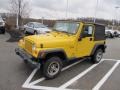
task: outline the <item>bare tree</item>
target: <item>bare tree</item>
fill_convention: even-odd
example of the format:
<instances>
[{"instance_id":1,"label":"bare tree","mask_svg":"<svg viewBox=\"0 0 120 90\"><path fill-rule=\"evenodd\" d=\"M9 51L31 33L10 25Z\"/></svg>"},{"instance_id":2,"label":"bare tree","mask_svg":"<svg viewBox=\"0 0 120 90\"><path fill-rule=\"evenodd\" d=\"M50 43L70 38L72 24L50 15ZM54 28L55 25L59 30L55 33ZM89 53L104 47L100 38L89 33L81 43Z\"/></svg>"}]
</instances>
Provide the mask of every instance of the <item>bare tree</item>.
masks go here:
<instances>
[{"instance_id":1,"label":"bare tree","mask_svg":"<svg viewBox=\"0 0 120 90\"><path fill-rule=\"evenodd\" d=\"M10 0L10 8L9 9L11 13L17 16L18 16L18 24L20 27L23 22L23 18L28 18L30 14L31 9L30 8L30 4L28 0Z\"/></svg>"}]
</instances>

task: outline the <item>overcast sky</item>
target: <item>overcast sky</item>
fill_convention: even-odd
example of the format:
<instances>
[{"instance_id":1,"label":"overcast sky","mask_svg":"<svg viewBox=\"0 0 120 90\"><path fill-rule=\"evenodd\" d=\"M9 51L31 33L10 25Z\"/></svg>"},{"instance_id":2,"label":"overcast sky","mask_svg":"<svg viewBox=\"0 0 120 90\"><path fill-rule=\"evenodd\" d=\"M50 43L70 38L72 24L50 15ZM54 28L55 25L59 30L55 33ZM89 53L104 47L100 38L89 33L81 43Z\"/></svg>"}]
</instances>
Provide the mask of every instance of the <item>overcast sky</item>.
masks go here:
<instances>
[{"instance_id":1,"label":"overcast sky","mask_svg":"<svg viewBox=\"0 0 120 90\"><path fill-rule=\"evenodd\" d=\"M67 2L67 0L28 0L30 1L32 12L31 10L31 15L30 17L36 18L40 18L42 17L47 18L51 18L56 19L65 18L66 16ZM95 15L95 10L97 2L97 0L72 0L68 0L68 15L67 17L76 18L77 17L94 17ZM97 12L96 16L97 18L112 19L120 19L120 9L115 9L116 6L120 6L120 0L98 0L99 1L98 4ZM6 12L8 10L9 6L9 0L0 0L0 12Z\"/></svg>"}]
</instances>

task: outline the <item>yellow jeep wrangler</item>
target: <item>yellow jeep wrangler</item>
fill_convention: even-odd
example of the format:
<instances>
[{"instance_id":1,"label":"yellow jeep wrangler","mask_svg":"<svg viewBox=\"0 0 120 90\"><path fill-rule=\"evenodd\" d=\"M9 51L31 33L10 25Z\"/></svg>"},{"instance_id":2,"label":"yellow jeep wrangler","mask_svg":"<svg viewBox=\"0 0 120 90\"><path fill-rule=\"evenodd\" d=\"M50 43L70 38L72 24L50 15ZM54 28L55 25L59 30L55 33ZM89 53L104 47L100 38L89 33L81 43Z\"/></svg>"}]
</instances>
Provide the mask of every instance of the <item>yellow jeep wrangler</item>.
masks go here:
<instances>
[{"instance_id":1,"label":"yellow jeep wrangler","mask_svg":"<svg viewBox=\"0 0 120 90\"><path fill-rule=\"evenodd\" d=\"M80 58L91 57L91 61L94 63L97 63L101 60L106 47L105 43L105 26L97 24L92 23L88 23L71 21L57 21L55 25L52 30L53 31L48 32L45 34L36 35L28 36L25 37L19 41L19 48L16 48L15 50L16 54L20 56L25 62L28 62L38 67L42 67L42 71L44 76L48 79L51 79L56 77L60 72L62 68L63 62L66 61L74 60L76 58Z\"/></svg>"}]
</instances>

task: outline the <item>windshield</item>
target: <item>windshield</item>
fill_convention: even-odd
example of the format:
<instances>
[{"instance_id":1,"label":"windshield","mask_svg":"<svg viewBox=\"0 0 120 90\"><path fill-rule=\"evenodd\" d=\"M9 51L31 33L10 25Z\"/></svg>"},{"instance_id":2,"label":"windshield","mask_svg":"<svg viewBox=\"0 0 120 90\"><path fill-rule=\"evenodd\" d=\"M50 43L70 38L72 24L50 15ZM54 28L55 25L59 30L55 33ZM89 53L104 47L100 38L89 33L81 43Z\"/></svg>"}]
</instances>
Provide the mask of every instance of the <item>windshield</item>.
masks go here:
<instances>
[{"instance_id":1,"label":"windshield","mask_svg":"<svg viewBox=\"0 0 120 90\"><path fill-rule=\"evenodd\" d=\"M64 32L72 34L75 34L76 33L79 26L80 25L76 22L57 22L54 27L53 29L57 31Z\"/></svg>"},{"instance_id":2,"label":"windshield","mask_svg":"<svg viewBox=\"0 0 120 90\"><path fill-rule=\"evenodd\" d=\"M36 28L48 28L46 26L40 23L35 23L34 26Z\"/></svg>"}]
</instances>

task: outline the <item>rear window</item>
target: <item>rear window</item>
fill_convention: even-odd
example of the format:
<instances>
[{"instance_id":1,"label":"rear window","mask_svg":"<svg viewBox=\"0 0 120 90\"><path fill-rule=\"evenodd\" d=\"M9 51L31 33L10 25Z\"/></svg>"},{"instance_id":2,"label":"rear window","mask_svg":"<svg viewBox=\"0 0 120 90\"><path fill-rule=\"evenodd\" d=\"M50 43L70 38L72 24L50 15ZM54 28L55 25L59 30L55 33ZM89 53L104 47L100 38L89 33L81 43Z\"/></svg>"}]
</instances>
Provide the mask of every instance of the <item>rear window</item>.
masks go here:
<instances>
[{"instance_id":1,"label":"rear window","mask_svg":"<svg viewBox=\"0 0 120 90\"><path fill-rule=\"evenodd\" d=\"M96 23L95 27L94 40L96 41L101 40L105 40L105 27L101 25L97 25Z\"/></svg>"}]
</instances>

